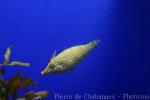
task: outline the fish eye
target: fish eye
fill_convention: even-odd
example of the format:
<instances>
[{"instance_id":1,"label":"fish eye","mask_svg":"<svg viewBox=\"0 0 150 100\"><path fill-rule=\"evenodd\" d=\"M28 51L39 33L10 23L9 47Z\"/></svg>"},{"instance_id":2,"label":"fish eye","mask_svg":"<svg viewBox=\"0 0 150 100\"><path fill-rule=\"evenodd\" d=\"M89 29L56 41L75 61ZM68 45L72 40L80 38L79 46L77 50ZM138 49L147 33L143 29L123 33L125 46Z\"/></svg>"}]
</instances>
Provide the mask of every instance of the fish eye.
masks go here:
<instances>
[{"instance_id":1,"label":"fish eye","mask_svg":"<svg viewBox=\"0 0 150 100\"><path fill-rule=\"evenodd\" d=\"M52 64L51 66L50 64L50 68L53 69L55 68L55 65Z\"/></svg>"}]
</instances>

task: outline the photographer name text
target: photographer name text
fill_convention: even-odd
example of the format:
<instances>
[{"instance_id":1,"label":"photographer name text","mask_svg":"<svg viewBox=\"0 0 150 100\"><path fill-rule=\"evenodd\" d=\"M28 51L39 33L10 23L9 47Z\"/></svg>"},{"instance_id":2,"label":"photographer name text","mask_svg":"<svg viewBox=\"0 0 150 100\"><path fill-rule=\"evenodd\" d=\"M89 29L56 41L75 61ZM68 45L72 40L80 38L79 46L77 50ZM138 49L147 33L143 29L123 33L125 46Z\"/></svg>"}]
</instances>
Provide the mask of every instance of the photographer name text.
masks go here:
<instances>
[{"instance_id":1,"label":"photographer name text","mask_svg":"<svg viewBox=\"0 0 150 100\"><path fill-rule=\"evenodd\" d=\"M113 94L101 94L91 93L93 94L89 93L79 94L80 93L72 94L68 94L58 93L54 93L53 96L54 99L57 100L94 100L92 99L97 100L117 100L115 99L124 100L150 100L150 94L133 94L123 93L119 95Z\"/></svg>"}]
</instances>

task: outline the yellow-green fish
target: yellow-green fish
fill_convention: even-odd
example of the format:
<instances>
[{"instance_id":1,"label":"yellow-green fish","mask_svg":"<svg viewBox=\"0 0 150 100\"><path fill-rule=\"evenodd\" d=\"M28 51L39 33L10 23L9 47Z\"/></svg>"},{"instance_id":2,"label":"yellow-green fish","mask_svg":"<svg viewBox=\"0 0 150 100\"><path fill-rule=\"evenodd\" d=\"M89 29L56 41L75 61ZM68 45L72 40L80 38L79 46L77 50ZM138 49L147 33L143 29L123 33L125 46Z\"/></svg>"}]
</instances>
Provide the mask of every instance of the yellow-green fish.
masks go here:
<instances>
[{"instance_id":1,"label":"yellow-green fish","mask_svg":"<svg viewBox=\"0 0 150 100\"><path fill-rule=\"evenodd\" d=\"M43 75L52 73L56 73L69 71L73 70L74 66L80 62L91 50L97 46L100 41L101 40L95 40L93 41L88 43L84 45L82 45L74 46L63 51L58 55L56 56L55 57L56 51L54 52L52 57L46 68L40 73Z\"/></svg>"}]
</instances>

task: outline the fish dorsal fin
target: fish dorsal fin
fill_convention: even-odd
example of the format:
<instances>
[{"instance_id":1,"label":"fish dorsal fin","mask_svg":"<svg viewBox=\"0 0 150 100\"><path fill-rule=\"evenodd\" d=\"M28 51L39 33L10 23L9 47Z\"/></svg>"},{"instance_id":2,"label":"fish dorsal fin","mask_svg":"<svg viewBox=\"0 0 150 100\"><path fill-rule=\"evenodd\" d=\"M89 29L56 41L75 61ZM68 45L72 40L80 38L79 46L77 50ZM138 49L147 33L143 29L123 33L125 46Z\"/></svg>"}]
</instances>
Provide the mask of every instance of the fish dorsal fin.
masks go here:
<instances>
[{"instance_id":1,"label":"fish dorsal fin","mask_svg":"<svg viewBox=\"0 0 150 100\"><path fill-rule=\"evenodd\" d=\"M53 60L56 56L56 49L53 53L51 60Z\"/></svg>"},{"instance_id":2,"label":"fish dorsal fin","mask_svg":"<svg viewBox=\"0 0 150 100\"><path fill-rule=\"evenodd\" d=\"M53 60L56 56L56 49L53 53L52 57L51 57L49 62L47 66L49 66L53 63L55 62Z\"/></svg>"}]
</instances>

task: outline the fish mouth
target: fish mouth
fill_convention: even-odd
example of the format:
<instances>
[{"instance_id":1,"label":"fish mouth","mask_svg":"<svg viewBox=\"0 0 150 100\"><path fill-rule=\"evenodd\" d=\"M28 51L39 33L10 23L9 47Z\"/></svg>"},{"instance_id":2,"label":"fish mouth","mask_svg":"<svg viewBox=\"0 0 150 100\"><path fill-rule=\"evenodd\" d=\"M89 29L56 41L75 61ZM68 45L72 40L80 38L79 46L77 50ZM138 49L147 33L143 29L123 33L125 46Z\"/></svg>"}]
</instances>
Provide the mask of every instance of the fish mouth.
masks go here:
<instances>
[{"instance_id":1,"label":"fish mouth","mask_svg":"<svg viewBox=\"0 0 150 100\"><path fill-rule=\"evenodd\" d=\"M57 71L47 71L43 70L41 73L41 75L45 75L50 74L57 73Z\"/></svg>"},{"instance_id":2,"label":"fish mouth","mask_svg":"<svg viewBox=\"0 0 150 100\"><path fill-rule=\"evenodd\" d=\"M42 70L41 75L43 75L47 74L44 70L43 72Z\"/></svg>"}]
</instances>

